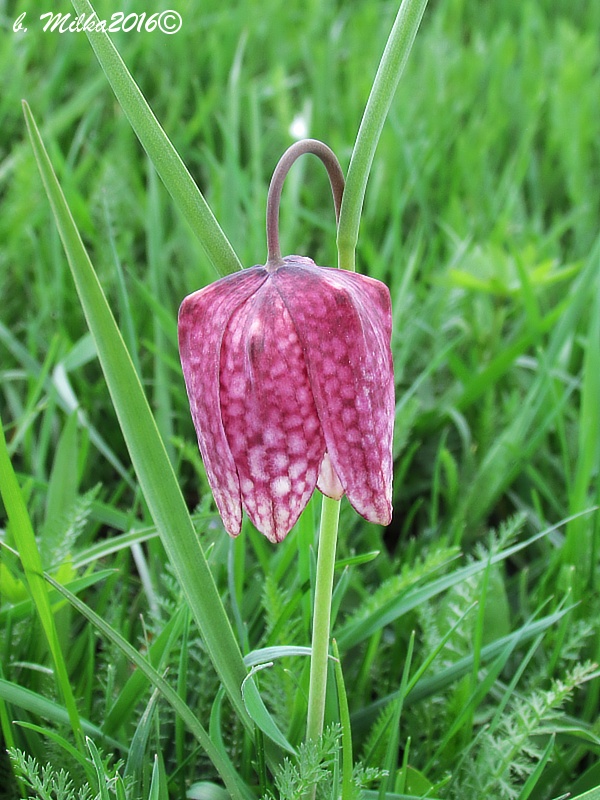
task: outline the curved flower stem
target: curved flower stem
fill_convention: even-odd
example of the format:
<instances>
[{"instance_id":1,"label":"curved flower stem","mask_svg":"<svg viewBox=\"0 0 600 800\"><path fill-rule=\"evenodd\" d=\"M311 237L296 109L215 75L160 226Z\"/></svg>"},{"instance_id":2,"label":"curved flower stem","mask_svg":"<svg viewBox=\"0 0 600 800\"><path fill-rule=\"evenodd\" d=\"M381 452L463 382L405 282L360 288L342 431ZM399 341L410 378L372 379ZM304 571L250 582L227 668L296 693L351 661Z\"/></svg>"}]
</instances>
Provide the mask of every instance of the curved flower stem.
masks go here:
<instances>
[{"instance_id":1,"label":"curved flower stem","mask_svg":"<svg viewBox=\"0 0 600 800\"><path fill-rule=\"evenodd\" d=\"M281 265L282 261L279 239L279 210L282 187L286 176L293 163L303 154L310 153L320 158L327 170L331 186L335 209L336 223L339 219L344 187L344 177L339 163L333 151L321 141L313 139L304 139L290 146L285 152L279 161L274 171L268 191L266 218L268 256L266 265L267 269L273 269Z\"/></svg>"},{"instance_id":2,"label":"curved flower stem","mask_svg":"<svg viewBox=\"0 0 600 800\"><path fill-rule=\"evenodd\" d=\"M332 593L340 506L340 502L323 495L322 512L319 539L314 605L308 710L306 740L317 739L322 735L324 716L326 691Z\"/></svg>"},{"instance_id":3,"label":"curved flower stem","mask_svg":"<svg viewBox=\"0 0 600 800\"><path fill-rule=\"evenodd\" d=\"M428 0L403 0L385 48L365 109L350 162L338 228L338 264L340 268L355 270L355 253L360 220L367 182L376 147L399 80L411 49Z\"/></svg>"},{"instance_id":4,"label":"curved flower stem","mask_svg":"<svg viewBox=\"0 0 600 800\"><path fill-rule=\"evenodd\" d=\"M322 735L325 707L332 593L340 502L323 495L322 513L319 539L314 607L307 729L307 739L317 739ZM269 271L275 269L283 263L279 239L279 208L283 183L293 163L303 154L310 153L320 158L327 170L331 186L337 224L339 220L345 181L339 162L331 149L319 140L305 138L289 147L279 161L274 171L268 192L266 218L268 256L266 266Z\"/></svg>"}]
</instances>

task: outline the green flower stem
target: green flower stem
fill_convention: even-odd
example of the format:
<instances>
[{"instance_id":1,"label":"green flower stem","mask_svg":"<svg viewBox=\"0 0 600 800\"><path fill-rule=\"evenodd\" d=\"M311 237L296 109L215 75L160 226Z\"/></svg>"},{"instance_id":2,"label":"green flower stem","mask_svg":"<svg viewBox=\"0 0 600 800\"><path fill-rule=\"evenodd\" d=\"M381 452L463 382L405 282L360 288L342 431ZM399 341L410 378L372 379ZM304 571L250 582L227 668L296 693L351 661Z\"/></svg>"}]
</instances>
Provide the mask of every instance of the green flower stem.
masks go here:
<instances>
[{"instance_id":1,"label":"green flower stem","mask_svg":"<svg viewBox=\"0 0 600 800\"><path fill-rule=\"evenodd\" d=\"M398 83L411 49L428 0L403 0L385 48L360 125L347 176L338 229L338 252L340 268L355 270L355 252L362 209L369 173L378 141Z\"/></svg>"},{"instance_id":2,"label":"green flower stem","mask_svg":"<svg viewBox=\"0 0 600 800\"><path fill-rule=\"evenodd\" d=\"M322 735L324 716L326 691L332 593L340 506L340 502L323 495L322 512L319 539L313 622L312 643L307 726L306 740L317 739Z\"/></svg>"}]
</instances>

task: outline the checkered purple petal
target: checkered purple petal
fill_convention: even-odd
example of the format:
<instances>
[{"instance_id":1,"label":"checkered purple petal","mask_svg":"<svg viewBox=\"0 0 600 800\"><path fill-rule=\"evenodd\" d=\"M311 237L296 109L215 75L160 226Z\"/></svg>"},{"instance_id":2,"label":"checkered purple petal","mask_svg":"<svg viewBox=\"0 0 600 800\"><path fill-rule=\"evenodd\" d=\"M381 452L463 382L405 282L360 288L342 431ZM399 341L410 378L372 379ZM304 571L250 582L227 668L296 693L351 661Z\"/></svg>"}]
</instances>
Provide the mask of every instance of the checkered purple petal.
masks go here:
<instances>
[{"instance_id":1,"label":"checkered purple petal","mask_svg":"<svg viewBox=\"0 0 600 800\"><path fill-rule=\"evenodd\" d=\"M362 275L343 270L318 267L310 259L292 256L272 276L293 322L304 353L311 387L331 463L353 507L369 521L388 525L391 519L392 461L392 441L394 414L394 385L391 349L391 305L389 291L383 283Z\"/></svg>"}]
</instances>

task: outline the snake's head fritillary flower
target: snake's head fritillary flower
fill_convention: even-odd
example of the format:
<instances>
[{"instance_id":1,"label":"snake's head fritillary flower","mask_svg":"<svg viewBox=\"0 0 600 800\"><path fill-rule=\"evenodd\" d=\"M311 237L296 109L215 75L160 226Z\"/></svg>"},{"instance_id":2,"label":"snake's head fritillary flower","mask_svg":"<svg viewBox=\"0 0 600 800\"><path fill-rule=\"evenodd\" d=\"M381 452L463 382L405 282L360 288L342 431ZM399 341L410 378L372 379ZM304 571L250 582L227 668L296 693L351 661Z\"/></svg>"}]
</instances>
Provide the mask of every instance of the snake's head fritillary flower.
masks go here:
<instances>
[{"instance_id":1,"label":"snake's head fritillary flower","mask_svg":"<svg viewBox=\"0 0 600 800\"><path fill-rule=\"evenodd\" d=\"M309 151L323 160L329 174L338 219L345 179L334 153L321 142L306 139L289 147L274 171L267 201L267 264L232 274L185 298L179 311L179 343L182 366L199 445L215 500L227 531L234 537L240 533L243 507L256 527L273 542L280 542L292 528L316 488L336 500L346 494L353 507L367 520L385 525L391 521L392 443L394 412L394 385L391 349L391 305L389 291L383 283L348 270L319 267L308 257L280 255L278 232L279 199L284 178L296 157Z\"/></svg>"},{"instance_id":2,"label":"snake's head fritillary flower","mask_svg":"<svg viewBox=\"0 0 600 800\"><path fill-rule=\"evenodd\" d=\"M309 501L316 485L326 495L339 499L345 492L352 506L367 520L385 525L391 520L392 440L394 409L394 387L391 351L391 307L389 291L383 283L356 273L318 266L309 258L289 255L274 269L257 265L221 279L184 299L179 314L179 347L188 396L207 475L227 532L234 536L240 532L243 507L258 530L275 543L284 539Z\"/></svg>"}]
</instances>

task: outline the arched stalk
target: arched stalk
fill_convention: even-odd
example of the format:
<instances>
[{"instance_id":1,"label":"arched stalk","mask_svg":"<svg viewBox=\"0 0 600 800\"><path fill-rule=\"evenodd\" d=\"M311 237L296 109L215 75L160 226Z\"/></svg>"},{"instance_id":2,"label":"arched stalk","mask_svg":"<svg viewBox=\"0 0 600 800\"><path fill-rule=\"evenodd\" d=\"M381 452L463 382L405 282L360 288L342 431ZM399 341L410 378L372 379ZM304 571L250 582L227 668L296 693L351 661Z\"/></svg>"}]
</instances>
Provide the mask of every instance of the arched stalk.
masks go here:
<instances>
[{"instance_id":1,"label":"arched stalk","mask_svg":"<svg viewBox=\"0 0 600 800\"><path fill-rule=\"evenodd\" d=\"M268 253L266 266L269 271L275 269L283 263L279 240L279 208L283 183L293 163L302 155L309 153L318 157L322 162L327 170L332 190L337 224L339 218L345 182L340 165L333 151L321 141L313 139L305 139L295 143L288 148L279 161L274 171L269 188L267 200L266 225L267 235L267 249Z\"/></svg>"}]
</instances>

